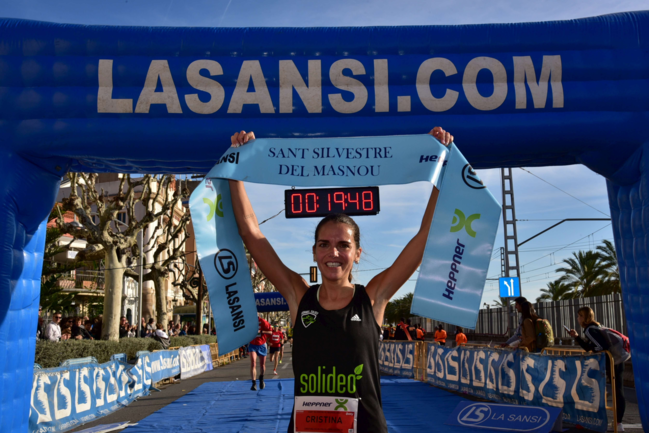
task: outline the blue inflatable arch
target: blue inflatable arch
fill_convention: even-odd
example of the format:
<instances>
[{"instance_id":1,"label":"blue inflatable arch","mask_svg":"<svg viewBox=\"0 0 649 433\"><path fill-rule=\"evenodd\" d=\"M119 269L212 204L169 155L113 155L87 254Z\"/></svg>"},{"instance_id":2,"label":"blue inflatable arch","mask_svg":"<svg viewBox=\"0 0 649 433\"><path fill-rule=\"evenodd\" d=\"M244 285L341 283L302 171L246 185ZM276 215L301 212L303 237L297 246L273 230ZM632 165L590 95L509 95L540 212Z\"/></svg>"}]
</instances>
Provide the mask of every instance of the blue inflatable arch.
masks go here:
<instances>
[{"instance_id":1,"label":"blue inflatable arch","mask_svg":"<svg viewBox=\"0 0 649 433\"><path fill-rule=\"evenodd\" d=\"M636 387L644 428L649 429L649 211L649 156L644 154L649 136L649 12L634 12L570 21L503 25L340 28L139 28L68 25L6 19L0 21L0 389L0 423L4 431L27 431L42 255L45 235L43 221L53 205L61 176L68 170L167 173L205 173L225 150L233 130L254 130L258 137L382 135L422 133L435 124L452 130L466 157L478 168L583 164L607 178L627 318L632 342Z\"/></svg>"}]
</instances>

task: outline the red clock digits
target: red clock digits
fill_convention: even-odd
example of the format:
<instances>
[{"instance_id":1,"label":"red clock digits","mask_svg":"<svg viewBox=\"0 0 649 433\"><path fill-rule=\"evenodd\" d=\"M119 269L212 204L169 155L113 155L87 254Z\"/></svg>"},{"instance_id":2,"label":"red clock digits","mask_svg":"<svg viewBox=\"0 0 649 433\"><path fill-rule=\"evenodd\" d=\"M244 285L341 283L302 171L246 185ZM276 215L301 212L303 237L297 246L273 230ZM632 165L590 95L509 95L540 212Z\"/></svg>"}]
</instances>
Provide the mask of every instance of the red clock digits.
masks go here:
<instances>
[{"instance_id":1,"label":"red clock digits","mask_svg":"<svg viewBox=\"0 0 649 433\"><path fill-rule=\"evenodd\" d=\"M355 193L355 200L352 200L351 192L347 194L348 199L347 199L349 204L354 203L356 204L356 210L359 210L360 208L359 201L359 197L358 193Z\"/></svg>"},{"instance_id":2,"label":"red clock digits","mask_svg":"<svg viewBox=\"0 0 649 433\"><path fill-rule=\"evenodd\" d=\"M363 210L372 210L373 208L373 193L370 191L363 191L362 196L362 206ZM368 207L366 207L366 203L370 203ZM366 199L366 194L370 197Z\"/></svg>"},{"instance_id":3,"label":"red clock digits","mask_svg":"<svg viewBox=\"0 0 649 433\"><path fill-rule=\"evenodd\" d=\"M291 197L291 208L293 213L301 213L302 211L302 198L301 194L292 194ZM299 201L299 208L297 211L295 206L296 205L296 201L295 197L298 197Z\"/></svg>"},{"instance_id":4,"label":"red clock digits","mask_svg":"<svg viewBox=\"0 0 649 433\"><path fill-rule=\"evenodd\" d=\"M338 203L342 204L342 209L344 212L345 208L345 194L342 192L335 192L334 195L334 203ZM338 200L338 197L340 197L340 200Z\"/></svg>"},{"instance_id":5,"label":"red clock digits","mask_svg":"<svg viewBox=\"0 0 649 433\"><path fill-rule=\"evenodd\" d=\"M306 212L309 213L315 213L317 209L317 203L316 205L317 197L315 193L307 193L305 199L305 204ZM313 206L311 211L309 208L309 197L312 196L313 198Z\"/></svg>"}]
</instances>

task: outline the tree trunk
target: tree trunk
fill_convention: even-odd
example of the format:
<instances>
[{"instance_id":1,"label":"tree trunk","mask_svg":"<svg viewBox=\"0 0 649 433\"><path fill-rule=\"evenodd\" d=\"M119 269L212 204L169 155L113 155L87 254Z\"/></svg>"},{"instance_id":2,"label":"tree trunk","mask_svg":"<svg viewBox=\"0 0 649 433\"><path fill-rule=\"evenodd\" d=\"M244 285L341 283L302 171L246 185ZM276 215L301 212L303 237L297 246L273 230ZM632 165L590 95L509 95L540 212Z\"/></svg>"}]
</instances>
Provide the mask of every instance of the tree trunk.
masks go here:
<instances>
[{"instance_id":1,"label":"tree trunk","mask_svg":"<svg viewBox=\"0 0 649 433\"><path fill-rule=\"evenodd\" d=\"M165 283L166 278L163 273L154 268L150 271L154 274L153 279L155 289L156 307L156 321L161 324L166 331L168 324L167 301L167 291Z\"/></svg>"},{"instance_id":2,"label":"tree trunk","mask_svg":"<svg viewBox=\"0 0 649 433\"><path fill-rule=\"evenodd\" d=\"M148 324L148 319L155 316L155 307L154 309L155 301L155 288L147 287L149 282L148 281L143 283L143 297L142 310L143 310L142 314L146 319Z\"/></svg>"},{"instance_id":3,"label":"tree trunk","mask_svg":"<svg viewBox=\"0 0 649 433\"><path fill-rule=\"evenodd\" d=\"M102 334L101 338L104 340L119 341L119 325L121 313L124 272L125 264L120 262L117 257L116 248L112 247L106 249L106 254L105 258L106 262L104 298L104 310L102 322Z\"/></svg>"}]
</instances>

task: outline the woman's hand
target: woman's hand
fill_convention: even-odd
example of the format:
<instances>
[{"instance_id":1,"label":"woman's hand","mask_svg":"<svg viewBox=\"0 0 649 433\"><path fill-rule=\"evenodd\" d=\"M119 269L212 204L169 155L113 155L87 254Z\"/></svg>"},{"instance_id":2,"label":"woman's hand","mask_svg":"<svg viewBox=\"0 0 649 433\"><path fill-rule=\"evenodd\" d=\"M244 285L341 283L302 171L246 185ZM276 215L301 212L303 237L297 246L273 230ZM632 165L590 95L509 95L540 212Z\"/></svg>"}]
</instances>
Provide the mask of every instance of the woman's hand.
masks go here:
<instances>
[{"instance_id":1,"label":"woman's hand","mask_svg":"<svg viewBox=\"0 0 649 433\"><path fill-rule=\"evenodd\" d=\"M234 147L239 147L255 139L255 137L254 132L250 132L246 133L246 131L241 130L243 131L234 134L231 138L231 146Z\"/></svg>"},{"instance_id":2,"label":"woman's hand","mask_svg":"<svg viewBox=\"0 0 649 433\"><path fill-rule=\"evenodd\" d=\"M580 335L573 329L572 328L569 332L569 335L574 338L576 338Z\"/></svg>"},{"instance_id":3,"label":"woman's hand","mask_svg":"<svg viewBox=\"0 0 649 433\"><path fill-rule=\"evenodd\" d=\"M431 135L439 141L444 145L448 146L454 141L454 137L448 132L446 131L442 128L438 126L432 129L429 133L429 135Z\"/></svg>"}]
</instances>

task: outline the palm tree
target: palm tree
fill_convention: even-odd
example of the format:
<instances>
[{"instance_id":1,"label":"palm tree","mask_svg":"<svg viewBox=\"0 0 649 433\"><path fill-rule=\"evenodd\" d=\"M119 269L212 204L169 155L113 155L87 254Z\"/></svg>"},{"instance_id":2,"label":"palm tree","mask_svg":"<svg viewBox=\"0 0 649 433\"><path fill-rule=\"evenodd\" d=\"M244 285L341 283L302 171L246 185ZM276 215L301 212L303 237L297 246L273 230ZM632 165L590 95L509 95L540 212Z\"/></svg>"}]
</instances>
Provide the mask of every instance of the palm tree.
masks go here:
<instances>
[{"instance_id":1,"label":"palm tree","mask_svg":"<svg viewBox=\"0 0 649 433\"><path fill-rule=\"evenodd\" d=\"M497 307L505 308L508 304L508 298L499 297L499 298L494 300L493 303L494 306Z\"/></svg>"},{"instance_id":2,"label":"palm tree","mask_svg":"<svg viewBox=\"0 0 649 433\"><path fill-rule=\"evenodd\" d=\"M564 283L564 277L560 278L547 284L547 289L541 289L541 296L537 297L537 302L552 301L558 301L566 299L570 299L574 298L576 294L573 290L573 287Z\"/></svg>"},{"instance_id":3,"label":"palm tree","mask_svg":"<svg viewBox=\"0 0 649 433\"><path fill-rule=\"evenodd\" d=\"M600 254L593 251L581 251L574 253L572 258L562 260L568 266L557 269L557 272L562 272L565 274L563 278L566 285L570 286L581 297L597 296L603 294L607 291L608 285L603 283L607 274L606 268L602 264L600 258Z\"/></svg>"},{"instance_id":4,"label":"palm tree","mask_svg":"<svg viewBox=\"0 0 649 433\"><path fill-rule=\"evenodd\" d=\"M621 293L621 287L618 262L614 244L609 240L604 240L602 245L597 246L597 252L600 257L600 262L605 271L605 275L603 283L607 286L608 293Z\"/></svg>"}]
</instances>

